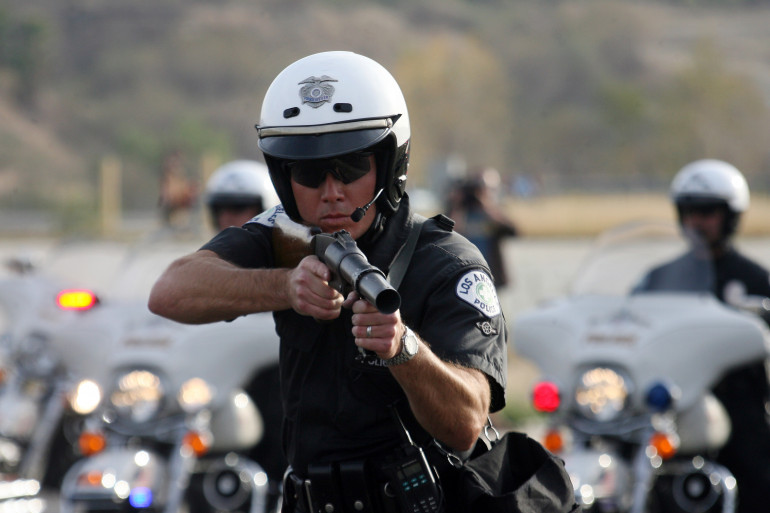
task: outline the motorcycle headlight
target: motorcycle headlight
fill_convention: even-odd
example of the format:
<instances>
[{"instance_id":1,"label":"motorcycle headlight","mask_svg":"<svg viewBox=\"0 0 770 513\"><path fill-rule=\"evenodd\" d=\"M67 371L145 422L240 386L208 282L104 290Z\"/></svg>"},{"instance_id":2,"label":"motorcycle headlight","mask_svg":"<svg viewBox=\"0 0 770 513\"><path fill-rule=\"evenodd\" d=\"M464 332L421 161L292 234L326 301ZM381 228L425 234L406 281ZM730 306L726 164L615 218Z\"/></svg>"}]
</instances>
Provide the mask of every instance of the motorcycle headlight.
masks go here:
<instances>
[{"instance_id":1,"label":"motorcycle headlight","mask_svg":"<svg viewBox=\"0 0 770 513\"><path fill-rule=\"evenodd\" d=\"M183 383L179 391L178 398L179 403L183 410L189 413L194 412L206 406L211 401L213 393L210 387L205 380L198 378L193 378Z\"/></svg>"},{"instance_id":2,"label":"motorcycle headlight","mask_svg":"<svg viewBox=\"0 0 770 513\"><path fill-rule=\"evenodd\" d=\"M586 371L582 374L576 387L575 398L579 411L587 418L599 421L610 421L618 417L625 407L629 392L629 380L616 370L605 367L597 367Z\"/></svg>"},{"instance_id":3,"label":"motorcycle headlight","mask_svg":"<svg viewBox=\"0 0 770 513\"><path fill-rule=\"evenodd\" d=\"M102 393L98 384L91 380L86 379L79 382L68 398L71 408L77 413L83 415L89 414L95 410L101 401L102 397Z\"/></svg>"},{"instance_id":4,"label":"motorcycle headlight","mask_svg":"<svg viewBox=\"0 0 770 513\"><path fill-rule=\"evenodd\" d=\"M134 370L122 375L118 380L115 389L110 396L110 402L115 408L119 416L136 423L146 422L154 417L160 408L164 395L161 379L153 373L147 370Z\"/></svg>"}]
</instances>

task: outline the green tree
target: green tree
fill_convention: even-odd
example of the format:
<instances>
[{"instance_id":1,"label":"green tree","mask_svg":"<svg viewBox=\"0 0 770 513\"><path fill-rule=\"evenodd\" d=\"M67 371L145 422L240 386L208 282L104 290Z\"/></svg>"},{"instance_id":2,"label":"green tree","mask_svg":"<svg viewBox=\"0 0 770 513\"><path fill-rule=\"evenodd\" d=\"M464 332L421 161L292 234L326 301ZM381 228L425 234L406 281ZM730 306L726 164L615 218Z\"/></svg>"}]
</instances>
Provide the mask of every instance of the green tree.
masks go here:
<instances>
[{"instance_id":1,"label":"green tree","mask_svg":"<svg viewBox=\"0 0 770 513\"><path fill-rule=\"evenodd\" d=\"M770 113L762 93L753 81L726 68L724 56L718 51L712 41L703 39L698 43L693 52L692 64L679 72L662 95L658 114L658 157L667 164L668 171L672 174L686 162L699 158L719 158L733 163L749 175L759 174L765 164Z\"/></svg>"},{"instance_id":2,"label":"green tree","mask_svg":"<svg viewBox=\"0 0 770 513\"><path fill-rule=\"evenodd\" d=\"M4 10L0 10L0 67L10 70L14 77L13 95L19 104L28 109L33 109L36 105L39 93L42 86L46 64L46 41L47 29L46 25L42 20L32 19L24 19L20 21L12 17Z\"/></svg>"}]
</instances>

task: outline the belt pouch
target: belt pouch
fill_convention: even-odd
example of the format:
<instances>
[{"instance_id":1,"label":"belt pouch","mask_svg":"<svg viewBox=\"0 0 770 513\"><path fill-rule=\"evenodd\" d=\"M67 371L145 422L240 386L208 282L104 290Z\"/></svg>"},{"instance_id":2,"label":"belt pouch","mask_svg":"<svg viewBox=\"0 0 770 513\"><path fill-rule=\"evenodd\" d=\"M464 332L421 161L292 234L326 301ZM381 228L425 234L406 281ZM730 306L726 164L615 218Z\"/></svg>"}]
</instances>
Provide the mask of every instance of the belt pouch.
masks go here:
<instances>
[{"instance_id":1,"label":"belt pouch","mask_svg":"<svg viewBox=\"0 0 770 513\"><path fill-rule=\"evenodd\" d=\"M320 512L340 512L344 511L339 488L339 478L336 474L332 464L313 464L308 467L308 478L310 481L312 501L311 510L313 513Z\"/></svg>"},{"instance_id":2,"label":"belt pouch","mask_svg":"<svg viewBox=\"0 0 770 513\"><path fill-rule=\"evenodd\" d=\"M373 502L373 496L370 492L369 487L371 486L370 481L367 477L367 466L365 460L361 461L340 462L340 476L343 487L343 495L346 507L346 511L352 511L364 513L373 513L377 511Z\"/></svg>"}]
</instances>

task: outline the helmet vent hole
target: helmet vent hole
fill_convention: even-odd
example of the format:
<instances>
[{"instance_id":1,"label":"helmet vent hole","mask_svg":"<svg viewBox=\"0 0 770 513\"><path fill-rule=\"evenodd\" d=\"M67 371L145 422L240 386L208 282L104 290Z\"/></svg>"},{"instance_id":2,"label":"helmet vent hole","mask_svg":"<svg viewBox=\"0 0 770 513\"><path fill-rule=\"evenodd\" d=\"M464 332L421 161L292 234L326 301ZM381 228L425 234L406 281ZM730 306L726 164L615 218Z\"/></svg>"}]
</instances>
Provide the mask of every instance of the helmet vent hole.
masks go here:
<instances>
[{"instance_id":1,"label":"helmet vent hole","mask_svg":"<svg viewBox=\"0 0 770 513\"><path fill-rule=\"evenodd\" d=\"M338 103L334 104L333 109L336 112L345 113L352 112L353 108L351 104L347 103Z\"/></svg>"},{"instance_id":2,"label":"helmet vent hole","mask_svg":"<svg viewBox=\"0 0 770 513\"><path fill-rule=\"evenodd\" d=\"M300 109L297 107L293 107L291 108L285 109L283 112L283 117L286 119L298 116L300 113Z\"/></svg>"}]
</instances>

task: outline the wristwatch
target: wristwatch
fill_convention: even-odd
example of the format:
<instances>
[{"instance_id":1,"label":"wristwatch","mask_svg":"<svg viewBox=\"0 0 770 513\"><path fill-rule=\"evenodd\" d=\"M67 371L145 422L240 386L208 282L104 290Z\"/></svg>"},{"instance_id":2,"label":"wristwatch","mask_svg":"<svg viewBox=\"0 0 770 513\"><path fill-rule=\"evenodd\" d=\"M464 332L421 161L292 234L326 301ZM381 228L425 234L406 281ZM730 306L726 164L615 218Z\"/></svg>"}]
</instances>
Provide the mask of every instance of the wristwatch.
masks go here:
<instances>
[{"instance_id":1,"label":"wristwatch","mask_svg":"<svg viewBox=\"0 0 770 513\"><path fill-rule=\"evenodd\" d=\"M419 347L417 338L412 330L407 325L405 331L401 339L401 350L397 355L389 359L383 360L385 366L395 366L406 362L412 359L417 354Z\"/></svg>"}]
</instances>

